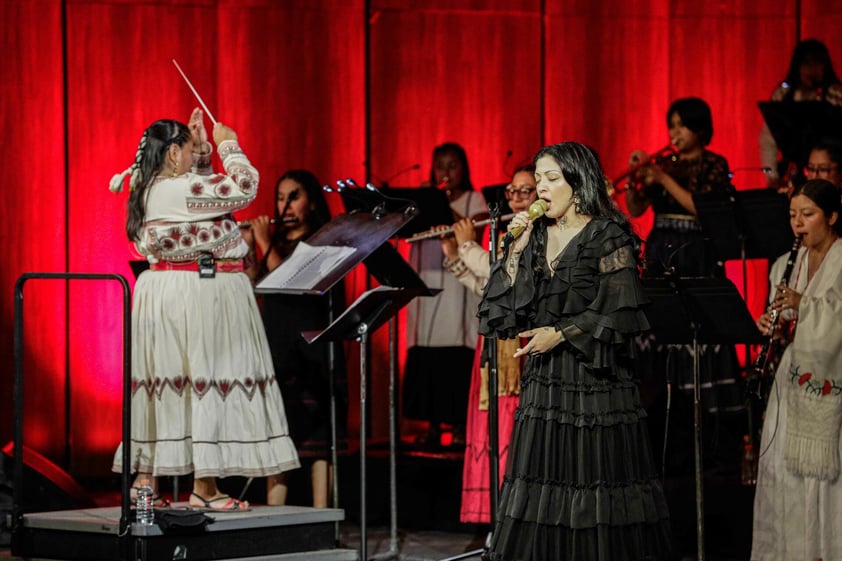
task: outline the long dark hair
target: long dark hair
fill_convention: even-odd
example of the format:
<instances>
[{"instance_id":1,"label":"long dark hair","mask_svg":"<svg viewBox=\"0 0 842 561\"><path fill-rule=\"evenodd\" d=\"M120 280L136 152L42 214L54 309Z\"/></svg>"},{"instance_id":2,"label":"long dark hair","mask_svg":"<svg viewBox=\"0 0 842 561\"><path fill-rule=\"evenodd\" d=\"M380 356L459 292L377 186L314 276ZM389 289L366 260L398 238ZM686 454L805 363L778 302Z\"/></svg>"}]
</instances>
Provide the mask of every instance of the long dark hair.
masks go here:
<instances>
[{"instance_id":1,"label":"long dark hair","mask_svg":"<svg viewBox=\"0 0 842 561\"><path fill-rule=\"evenodd\" d=\"M829 181L822 179L814 179L806 181L803 185L795 189L792 196L803 195L813 201L823 212L826 218L830 219L833 213L837 213L837 218L835 223L830 227L835 231L837 235L842 235L842 199L840 199L839 189Z\"/></svg>"},{"instance_id":2,"label":"long dark hair","mask_svg":"<svg viewBox=\"0 0 842 561\"><path fill-rule=\"evenodd\" d=\"M308 237L331 219L329 208L320 183L317 178L312 172L302 169L294 169L286 172L278 179L275 185L275 209L274 213L275 225L271 239L271 245L282 259L290 255L299 241ZM281 183L285 180L292 180L299 184L306 194L310 208L306 218L307 233L301 238L294 240L287 240L286 235L288 230L282 226L282 217L278 209L277 200Z\"/></svg>"},{"instance_id":3,"label":"long dark hair","mask_svg":"<svg viewBox=\"0 0 842 561\"><path fill-rule=\"evenodd\" d=\"M635 256L639 260L640 239L632 230L628 219L616 206L608 193L605 175L596 152L592 148L577 142L564 142L542 148L534 158L535 164L541 157L550 156L559 164L565 180L571 186L573 193L578 199L577 212L595 218L607 219L615 222L633 238Z\"/></svg>"},{"instance_id":4,"label":"long dark hair","mask_svg":"<svg viewBox=\"0 0 842 561\"><path fill-rule=\"evenodd\" d=\"M816 62L821 63L824 67L824 73L821 86L822 90L826 92L828 87L839 82L839 80L834 70L827 47L820 41L813 39L807 39L799 42L794 49L785 81L790 87L784 99L790 99L794 96L795 90L801 86L800 71L801 66L808 62Z\"/></svg>"},{"instance_id":5,"label":"long dark hair","mask_svg":"<svg viewBox=\"0 0 842 561\"><path fill-rule=\"evenodd\" d=\"M144 132L137 149L130 180L130 195L128 201L128 213L126 225L126 231L129 241L136 241L140 239L140 231L146 218L146 207L149 187L163 167L167 151L170 145L175 144L182 147L190 140L191 135L187 126L179 121L171 120L159 120L148 127Z\"/></svg>"},{"instance_id":6,"label":"long dark hair","mask_svg":"<svg viewBox=\"0 0 842 561\"><path fill-rule=\"evenodd\" d=\"M435 147L432 154L432 160L429 179L431 185L436 187L435 168L435 160L441 155L448 153L452 153L461 163L463 169L462 180L459 185L454 186L459 190L468 191L474 190L470 175L470 171L466 151L461 145L453 142L446 142Z\"/></svg>"}]
</instances>

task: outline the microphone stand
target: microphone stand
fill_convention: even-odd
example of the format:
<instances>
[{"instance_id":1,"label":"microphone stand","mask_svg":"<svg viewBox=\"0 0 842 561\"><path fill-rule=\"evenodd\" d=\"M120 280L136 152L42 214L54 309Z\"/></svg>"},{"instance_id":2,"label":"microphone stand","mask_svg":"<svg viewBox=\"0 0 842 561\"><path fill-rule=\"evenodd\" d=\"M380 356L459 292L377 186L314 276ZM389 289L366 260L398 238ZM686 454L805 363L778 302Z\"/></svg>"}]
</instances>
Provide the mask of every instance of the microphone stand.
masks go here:
<instances>
[{"instance_id":1,"label":"microphone stand","mask_svg":"<svg viewBox=\"0 0 842 561\"><path fill-rule=\"evenodd\" d=\"M486 552L490 546L492 533L496 523L499 493L499 432L498 403L498 373L497 340L496 336L486 336L483 342L488 355L488 377L487 384L489 399L488 407L489 465L489 480L490 518L491 530L488 534L483 548L470 551L440 560L441 561L456 561L480 556ZM492 270L497 261L498 233L498 223L501 211L498 205L494 204L489 206L490 214L490 243L489 258L490 270Z\"/></svg>"}]
</instances>

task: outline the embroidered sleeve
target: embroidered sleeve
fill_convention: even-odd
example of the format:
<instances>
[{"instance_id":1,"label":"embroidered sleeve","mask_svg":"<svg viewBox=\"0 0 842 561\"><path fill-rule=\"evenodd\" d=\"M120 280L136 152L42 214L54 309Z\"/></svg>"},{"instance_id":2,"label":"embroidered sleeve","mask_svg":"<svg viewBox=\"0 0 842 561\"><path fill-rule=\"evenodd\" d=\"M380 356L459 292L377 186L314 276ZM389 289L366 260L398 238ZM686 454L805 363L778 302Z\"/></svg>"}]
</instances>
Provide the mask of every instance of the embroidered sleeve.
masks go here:
<instances>
[{"instance_id":1,"label":"embroidered sleeve","mask_svg":"<svg viewBox=\"0 0 842 561\"><path fill-rule=\"evenodd\" d=\"M192 170L194 174L207 176L212 174L212 157L213 149L211 144L207 142L208 149L207 153L193 152L193 163Z\"/></svg>"},{"instance_id":2,"label":"embroidered sleeve","mask_svg":"<svg viewBox=\"0 0 842 561\"><path fill-rule=\"evenodd\" d=\"M193 175L193 180L189 188L189 194L187 198L187 211L194 215L202 215L217 216L223 213L229 213L246 207L256 198L259 175L239 146L236 141L223 141L218 148L223 164L227 174Z\"/></svg>"}]
</instances>

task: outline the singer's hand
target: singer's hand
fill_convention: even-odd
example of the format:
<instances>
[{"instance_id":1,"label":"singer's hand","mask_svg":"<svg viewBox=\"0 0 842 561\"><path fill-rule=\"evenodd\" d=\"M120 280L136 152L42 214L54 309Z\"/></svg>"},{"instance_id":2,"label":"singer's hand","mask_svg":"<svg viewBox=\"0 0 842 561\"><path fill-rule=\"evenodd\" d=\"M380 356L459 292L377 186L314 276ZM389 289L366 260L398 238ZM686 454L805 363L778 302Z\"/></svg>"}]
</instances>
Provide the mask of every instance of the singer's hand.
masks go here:
<instances>
[{"instance_id":1,"label":"singer's hand","mask_svg":"<svg viewBox=\"0 0 842 561\"><path fill-rule=\"evenodd\" d=\"M213 133L214 141L217 146L221 143L227 140L231 140L235 141L238 139L237 135L234 130L218 121L214 126Z\"/></svg>"},{"instance_id":2,"label":"singer's hand","mask_svg":"<svg viewBox=\"0 0 842 561\"><path fill-rule=\"evenodd\" d=\"M533 226L533 221L529 219L529 211L521 211L513 217L507 229L510 233L514 228L523 228L522 234L518 237L516 239L511 248L511 251L515 253L522 253L525 249L529 242Z\"/></svg>"},{"instance_id":3,"label":"singer's hand","mask_svg":"<svg viewBox=\"0 0 842 561\"><path fill-rule=\"evenodd\" d=\"M519 357L525 355L530 355L546 353L555 347L564 340L564 336L562 332L557 330L552 326L548 326L529 330L519 333L517 337L526 338L532 337L530 341L522 347L517 349L513 357Z\"/></svg>"}]
</instances>

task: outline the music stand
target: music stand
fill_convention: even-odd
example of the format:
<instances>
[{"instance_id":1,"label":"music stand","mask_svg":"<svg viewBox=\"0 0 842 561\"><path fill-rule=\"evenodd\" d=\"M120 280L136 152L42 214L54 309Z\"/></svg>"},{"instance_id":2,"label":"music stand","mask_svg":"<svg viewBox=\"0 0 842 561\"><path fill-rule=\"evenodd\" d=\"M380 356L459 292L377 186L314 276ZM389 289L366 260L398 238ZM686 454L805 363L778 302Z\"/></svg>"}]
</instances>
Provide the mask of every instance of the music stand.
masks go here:
<instances>
[{"instance_id":1,"label":"music stand","mask_svg":"<svg viewBox=\"0 0 842 561\"><path fill-rule=\"evenodd\" d=\"M334 246L353 248L352 254L327 271L316 282L303 285L288 284L283 287L260 285L254 290L262 293L323 294L361 262L365 262L370 274L382 282L387 280L391 286L384 285L365 292L324 330L316 332L308 331L301 334L307 341L356 339L360 345L360 560L367 560L366 485L367 348L369 334L388 320L416 296L437 294L438 290L428 289L421 279L388 242L391 237L416 215L412 212L386 212L376 208L374 213L362 211L340 215L321 228L308 239L307 243L313 247ZM390 455L394 463L395 445L393 435L390 444ZM276 270L290 263L286 260Z\"/></svg>"},{"instance_id":2,"label":"music stand","mask_svg":"<svg viewBox=\"0 0 842 561\"><path fill-rule=\"evenodd\" d=\"M448 225L453 223L453 214L445 191L433 188L390 187L381 189L342 189L340 193L347 212L360 211L371 211L378 207L388 212L401 212L408 208L415 208L417 213L416 218L402 227L397 233L397 237L405 238L440 225Z\"/></svg>"},{"instance_id":3,"label":"music stand","mask_svg":"<svg viewBox=\"0 0 842 561\"><path fill-rule=\"evenodd\" d=\"M801 168L806 164L810 151L817 141L825 137L842 139L842 109L822 101L786 102L772 101L762 101L757 104L785 161L795 162Z\"/></svg>"},{"instance_id":4,"label":"music stand","mask_svg":"<svg viewBox=\"0 0 842 561\"><path fill-rule=\"evenodd\" d=\"M704 561L704 536L701 425L701 409L699 363L699 344L720 344L757 343L763 339L734 284L729 279L695 278L672 277L643 279L643 287L651 303L645 312L656 338L661 342L672 344L692 344L693 354L695 477L698 561Z\"/></svg>"},{"instance_id":5,"label":"music stand","mask_svg":"<svg viewBox=\"0 0 842 561\"><path fill-rule=\"evenodd\" d=\"M786 195L771 189L763 188L750 190L697 194L693 198L699 220L706 237L711 239L718 257L724 260L741 260L743 296L748 300L747 259L752 258L773 259L789 251L793 239L789 221L789 200ZM747 402L748 426L750 438L754 440L755 415L752 404ZM746 344L745 353L746 371L750 374L751 355L750 348Z\"/></svg>"},{"instance_id":6,"label":"music stand","mask_svg":"<svg viewBox=\"0 0 842 561\"><path fill-rule=\"evenodd\" d=\"M706 236L712 240L718 258L725 260L760 258L775 258L787 252L792 244L792 234L789 225L789 201L786 195L771 189L762 188L749 190L695 194L693 198L699 221Z\"/></svg>"}]
</instances>

